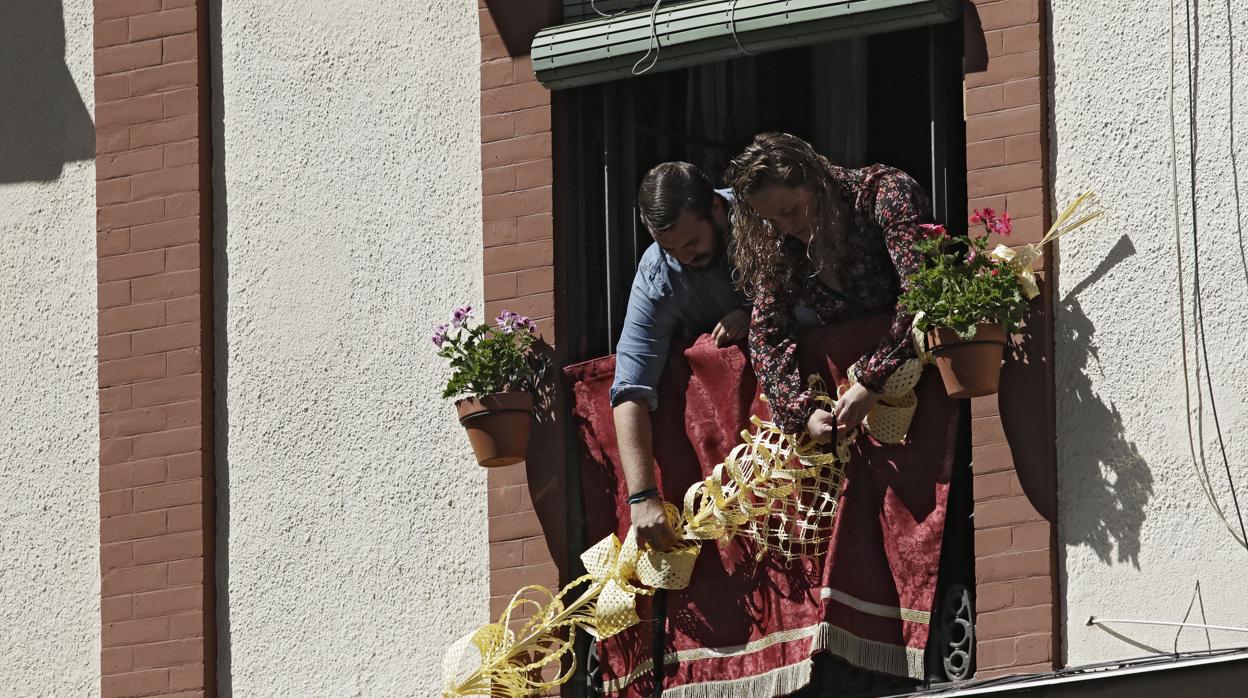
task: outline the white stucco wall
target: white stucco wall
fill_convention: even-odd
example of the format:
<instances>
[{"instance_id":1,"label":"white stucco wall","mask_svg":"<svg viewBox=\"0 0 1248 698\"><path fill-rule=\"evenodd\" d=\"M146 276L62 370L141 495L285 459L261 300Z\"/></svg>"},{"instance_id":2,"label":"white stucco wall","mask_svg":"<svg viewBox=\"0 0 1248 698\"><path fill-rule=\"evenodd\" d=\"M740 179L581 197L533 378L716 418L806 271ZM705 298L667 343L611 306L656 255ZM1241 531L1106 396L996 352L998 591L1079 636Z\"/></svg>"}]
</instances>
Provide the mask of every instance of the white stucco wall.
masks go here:
<instances>
[{"instance_id":1,"label":"white stucco wall","mask_svg":"<svg viewBox=\"0 0 1248 698\"><path fill-rule=\"evenodd\" d=\"M240 0L220 3L216 203L218 405L220 696L429 696L438 692L442 651L452 639L488 619L488 562L485 471L475 464L451 404L439 398L447 372L430 343L431 330L458 304L482 299L478 7L462 0L280 3Z\"/></svg>"},{"instance_id":2,"label":"white stucco wall","mask_svg":"<svg viewBox=\"0 0 1248 698\"><path fill-rule=\"evenodd\" d=\"M0 95L0 269L0 492L0 642L0 694L30 696L92 696L98 694L100 637L99 582L98 414L96 356L95 172L93 156L91 4L46 3L28 12L0 10Z\"/></svg>"},{"instance_id":3,"label":"white stucco wall","mask_svg":"<svg viewBox=\"0 0 1248 698\"><path fill-rule=\"evenodd\" d=\"M1061 241L1056 375L1060 510L1066 662L1073 664L1173 650L1175 628L1115 625L1112 632L1086 625L1089 616L1181 621L1199 580L1207 623L1248 627L1248 607L1243 597L1248 571L1248 552L1234 540L1204 495L1188 444L1179 327L1178 272L1171 180L1169 84L1169 3L1132 3L1129 10L1115 0L1054 0L1052 7L1054 172L1057 197L1066 202L1082 188L1096 188L1111 215L1107 221ZM1248 4L1200 3L1198 100L1198 211L1201 285L1208 353L1220 423L1241 503L1248 516L1248 379L1244 321L1248 314L1248 231L1248 200L1237 204L1231 154L1232 54L1239 189L1248 194ZM1188 188L1187 73L1183 4L1177 2L1176 57L1180 222L1186 279L1189 362L1196 361L1192 324L1193 254ZM1217 442L1202 365L1199 384L1192 363L1192 417L1203 424L1202 446L1214 495L1234 522L1234 512ZM1177 645L1181 650L1206 648L1205 633L1187 629ZM1243 645L1244 634L1212 633L1213 646Z\"/></svg>"}]
</instances>

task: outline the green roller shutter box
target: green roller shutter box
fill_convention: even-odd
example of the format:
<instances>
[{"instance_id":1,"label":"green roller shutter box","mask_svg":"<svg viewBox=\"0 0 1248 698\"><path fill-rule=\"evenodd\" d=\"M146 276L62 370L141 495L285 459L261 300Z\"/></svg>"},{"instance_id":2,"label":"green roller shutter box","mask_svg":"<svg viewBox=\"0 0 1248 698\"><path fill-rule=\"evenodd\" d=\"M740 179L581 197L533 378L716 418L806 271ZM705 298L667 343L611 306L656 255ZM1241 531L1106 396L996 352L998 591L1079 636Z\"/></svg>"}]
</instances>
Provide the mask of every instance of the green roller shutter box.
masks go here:
<instances>
[{"instance_id":1,"label":"green roller shutter box","mask_svg":"<svg viewBox=\"0 0 1248 698\"><path fill-rule=\"evenodd\" d=\"M817 44L851 37L898 30L944 22L959 17L960 3L956 0L737 0L734 12L732 0L697 0L659 9L654 26L662 53L650 73L730 59L743 54L736 44L753 53ZM550 27L538 33L532 42L531 59L538 79L549 88L566 88L630 77L635 63L652 47L650 10L640 10L617 16ZM736 40L731 29L730 14L735 18Z\"/></svg>"}]
</instances>

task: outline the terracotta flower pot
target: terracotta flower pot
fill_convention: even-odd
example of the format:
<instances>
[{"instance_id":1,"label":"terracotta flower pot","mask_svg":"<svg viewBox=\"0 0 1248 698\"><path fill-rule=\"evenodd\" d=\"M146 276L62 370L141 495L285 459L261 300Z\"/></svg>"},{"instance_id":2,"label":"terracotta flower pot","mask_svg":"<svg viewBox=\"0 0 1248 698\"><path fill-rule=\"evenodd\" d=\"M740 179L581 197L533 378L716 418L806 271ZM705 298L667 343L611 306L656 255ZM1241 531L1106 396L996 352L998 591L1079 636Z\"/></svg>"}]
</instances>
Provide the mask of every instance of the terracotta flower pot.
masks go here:
<instances>
[{"instance_id":1,"label":"terracotta flower pot","mask_svg":"<svg viewBox=\"0 0 1248 698\"><path fill-rule=\"evenodd\" d=\"M938 328L928 332L928 345L943 379L948 395L954 398L966 398L990 395L998 391L1001 366L1006 337L1004 327L998 323L979 323L974 339L964 341L952 329Z\"/></svg>"},{"instance_id":2,"label":"terracotta flower pot","mask_svg":"<svg viewBox=\"0 0 1248 698\"><path fill-rule=\"evenodd\" d=\"M475 455L480 465L486 467L506 466L522 461L526 458L531 416L534 408L533 396L526 392L506 392L487 395L480 398L466 398L456 401L460 423L465 427Z\"/></svg>"}]
</instances>

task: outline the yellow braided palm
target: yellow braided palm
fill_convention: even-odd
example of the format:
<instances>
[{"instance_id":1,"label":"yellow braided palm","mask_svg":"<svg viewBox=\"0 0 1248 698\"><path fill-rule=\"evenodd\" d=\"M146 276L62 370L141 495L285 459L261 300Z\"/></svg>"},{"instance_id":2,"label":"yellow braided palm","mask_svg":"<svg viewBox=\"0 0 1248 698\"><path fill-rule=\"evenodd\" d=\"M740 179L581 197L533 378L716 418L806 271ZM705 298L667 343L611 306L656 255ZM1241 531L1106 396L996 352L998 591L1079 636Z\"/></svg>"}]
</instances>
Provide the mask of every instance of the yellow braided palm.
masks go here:
<instances>
[{"instance_id":1,"label":"yellow braided palm","mask_svg":"<svg viewBox=\"0 0 1248 698\"><path fill-rule=\"evenodd\" d=\"M576 668L572 645L577 627L599 638L609 637L639 622L635 607L636 595L651 595L654 589L682 589L688 586L701 541L727 542L739 536L755 543L759 557L770 551L787 561L817 556L826 550L844 481L852 441L864 430L883 443L902 442L918 402L914 391L924 364L914 359L890 376L879 402L860 429L849 434L829 450L807 438L784 434L774 423L752 417L753 432L742 431L742 441L709 476L686 491L681 511L668 503L668 517L688 544L667 552L638 549L632 531L622 544L613 533L580 556L587 572L555 594L542 587L528 586L517 592L497 622L485 626L453 643L444 657L445 698L478 695L516 697L540 695L570 679ZM816 401L831 411L836 401L816 376L809 379ZM524 612L533 612L530 618L519 620ZM574 590L584 589L570 602Z\"/></svg>"}]
</instances>

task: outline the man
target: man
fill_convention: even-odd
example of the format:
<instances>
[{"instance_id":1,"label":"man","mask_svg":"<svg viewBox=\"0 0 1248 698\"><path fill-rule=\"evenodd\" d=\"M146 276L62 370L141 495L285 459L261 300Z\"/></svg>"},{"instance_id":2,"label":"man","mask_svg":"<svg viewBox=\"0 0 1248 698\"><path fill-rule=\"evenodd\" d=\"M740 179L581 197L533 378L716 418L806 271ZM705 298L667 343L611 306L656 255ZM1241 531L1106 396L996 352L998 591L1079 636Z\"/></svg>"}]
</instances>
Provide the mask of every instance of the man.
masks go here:
<instances>
[{"instance_id":1,"label":"man","mask_svg":"<svg viewBox=\"0 0 1248 698\"><path fill-rule=\"evenodd\" d=\"M730 232L732 197L731 189L715 191L700 169L688 163L671 162L658 165L643 178L638 197L640 217L656 242L643 254L633 284L624 325L616 350L615 380L610 393L622 466L630 495L631 521L640 542L665 551L679 540L666 519L655 473L650 414L658 405L657 385L666 364L672 340L677 336L694 337L709 331L719 347L744 339L749 327L748 304L733 283L727 247Z\"/></svg>"}]
</instances>

